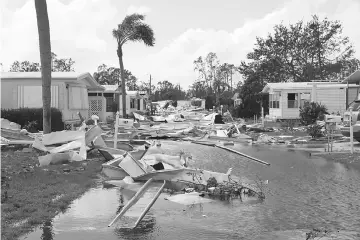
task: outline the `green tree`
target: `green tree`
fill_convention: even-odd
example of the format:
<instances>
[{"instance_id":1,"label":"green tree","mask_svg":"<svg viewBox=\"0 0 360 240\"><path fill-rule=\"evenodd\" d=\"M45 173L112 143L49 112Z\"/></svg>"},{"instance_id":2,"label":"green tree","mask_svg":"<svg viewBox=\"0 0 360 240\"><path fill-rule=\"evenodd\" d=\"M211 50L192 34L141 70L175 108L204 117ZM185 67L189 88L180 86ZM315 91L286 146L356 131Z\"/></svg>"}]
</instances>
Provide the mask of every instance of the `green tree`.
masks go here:
<instances>
[{"instance_id":1,"label":"green tree","mask_svg":"<svg viewBox=\"0 0 360 240\"><path fill-rule=\"evenodd\" d=\"M56 54L52 52L51 55L51 68L52 72L74 72L74 67L75 61L73 61L70 57L69 59L65 58L57 58ZM18 62L20 61L14 61L10 68L10 72L39 72L41 71L41 67L39 63L27 61Z\"/></svg>"},{"instance_id":2,"label":"green tree","mask_svg":"<svg viewBox=\"0 0 360 240\"><path fill-rule=\"evenodd\" d=\"M317 79L338 79L342 72L352 68L354 64L358 66L358 61L354 59L354 47L350 42L348 37L342 36L342 24L338 21L331 21L326 18L321 20L315 15L312 20L306 23L302 21L286 26L282 23L274 27L274 32L263 38L257 37L254 49L247 56L249 63L242 62L240 66L241 71L247 71L250 69L262 72L262 79L266 82L270 82L293 81L298 82L309 81Z\"/></svg>"},{"instance_id":3,"label":"green tree","mask_svg":"<svg viewBox=\"0 0 360 240\"><path fill-rule=\"evenodd\" d=\"M98 71L93 74L94 79L100 84L103 85L120 85L120 76L121 76L120 72L121 72L120 68L110 67L104 64L103 64L98 67ZM125 77L126 87L130 90L137 90L139 89L138 84L138 80L130 71L125 69L124 71Z\"/></svg>"},{"instance_id":4,"label":"green tree","mask_svg":"<svg viewBox=\"0 0 360 240\"><path fill-rule=\"evenodd\" d=\"M54 53L51 54L52 58L52 71L55 72L73 72L75 71L73 65L74 67L75 61L72 60L72 58L57 58L57 55Z\"/></svg>"},{"instance_id":5,"label":"green tree","mask_svg":"<svg viewBox=\"0 0 360 240\"><path fill-rule=\"evenodd\" d=\"M148 82L141 81L143 82L140 82L139 86L139 90L142 91L147 91L149 94L150 90L150 83ZM156 87L153 83L151 86L151 93L154 93L156 91Z\"/></svg>"},{"instance_id":6,"label":"green tree","mask_svg":"<svg viewBox=\"0 0 360 240\"><path fill-rule=\"evenodd\" d=\"M165 80L157 83L157 88L155 92L155 99L156 101L163 100L181 100L185 99L185 95L186 95L185 91L182 90L179 84L175 85L168 81L169 80Z\"/></svg>"},{"instance_id":7,"label":"green tree","mask_svg":"<svg viewBox=\"0 0 360 240\"><path fill-rule=\"evenodd\" d=\"M243 101L242 110L242 114L251 115L260 113L260 102L261 96L257 94L268 82L285 82L290 81L299 82L303 82L320 79L328 80L337 79L348 75L360 66L359 60L354 57L354 48L347 37L342 35L342 27L340 21L331 21L326 18L321 21L317 16L313 16L312 20L308 22L300 21L294 24L286 26L282 23L275 26L273 33L269 33L267 37L263 38L257 37L253 51L247 54L248 61L244 61L235 69L242 75L245 80L240 92L240 95Z\"/></svg>"},{"instance_id":8,"label":"green tree","mask_svg":"<svg viewBox=\"0 0 360 240\"><path fill-rule=\"evenodd\" d=\"M187 92L187 97L190 98L194 97L204 99L207 95L207 89L205 84L204 81L194 81L194 83L190 86L188 91Z\"/></svg>"},{"instance_id":9,"label":"green tree","mask_svg":"<svg viewBox=\"0 0 360 240\"><path fill-rule=\"evenodd\" d=\"M39 72L40 70L40 64L38 63L26 61L21 62L17 61L15 61L11 66L9 71L12 72Z\"/></svg>"},{"instance_id":10,"label":"green tree","mask_svg":"<svg viewBox=\"0 0 360 240\"><path fill-rule=\"evenodd\" d=\"M147 24L143 22L145 16L140 14L132 14L125 17L121 24L118 25L112 32L113 37L117 40L117 56L118 56L121 73L122 102L123 116L126 116L126 99L125 82L126 84L125 77L125 71L123 61L123 47L125 43L130 42L143 42L147 46L153 46L155 42L154 33L151 27Z\"/></svg>"},{"instance_id":11,"label":"green tree","mask_svg":"<svg viewBox=\"0 0 360 240\"><path fill-rule=\"evenodd\" d=\"M193 89L188 93L190 94L199 96L203 94L204 87L206 91L206 95L201 97L209 96L208 99L212 99L212 95L215 95L215 105L218 106L224 102L228 102L230 100L229 96L234 92L232 87L233 83L232 79L236 68L235 68L233 64L225 63L220 64L218 59L216 53L211 52L204 58L200 56L193 62L194 66L194 71L198 73L198 77L192 87Z\"/></svg>"},{"instance_id":12,"label":"green tree","mask_svg":"<svg viewBox=\"0 0 360 240\"><path fill-rule=\"evenodd\" d=\"M35 5L37 21L39 40L40 56L41 64L42 86L43 113L43 133L46 134L51 132L51 71L52 73L51 64L51 52L50 31L46 0L35 0Z\"/></svg>"}]
</instances>

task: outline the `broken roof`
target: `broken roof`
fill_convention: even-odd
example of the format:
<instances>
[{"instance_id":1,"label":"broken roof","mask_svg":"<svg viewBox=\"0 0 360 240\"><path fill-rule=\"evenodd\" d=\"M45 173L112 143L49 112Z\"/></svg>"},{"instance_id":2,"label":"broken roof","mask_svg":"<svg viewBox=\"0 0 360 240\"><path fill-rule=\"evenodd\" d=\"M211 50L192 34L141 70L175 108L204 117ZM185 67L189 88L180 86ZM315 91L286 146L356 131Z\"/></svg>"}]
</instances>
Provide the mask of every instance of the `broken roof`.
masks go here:
<instances>
[{"instance_id":1,"label":"broken roof","mask_svg":"<svg viewBox=\"0 0 360 240\"><path fill-rule=\"evenodd\" d=\"M348 84L355 83L359 83L360 81L360 70L358 70L356 71L346 78L345 79L342 83L350 83Z\"/></svg>"}]
</instances>

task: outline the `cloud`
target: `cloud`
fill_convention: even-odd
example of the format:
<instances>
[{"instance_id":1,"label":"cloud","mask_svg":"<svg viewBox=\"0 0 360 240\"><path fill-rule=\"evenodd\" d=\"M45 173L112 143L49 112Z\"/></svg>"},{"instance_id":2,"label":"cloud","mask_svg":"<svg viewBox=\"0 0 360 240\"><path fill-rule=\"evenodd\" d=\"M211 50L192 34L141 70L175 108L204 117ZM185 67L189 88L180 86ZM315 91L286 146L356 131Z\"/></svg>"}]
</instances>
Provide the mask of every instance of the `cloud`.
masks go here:
<instances>
[{"instance_id":1,"label":"cloud","mask_svg":"<svg viewBox=\"0 0 360 240\"><path fill-rule=\"evenodd\" d=\"M317 14L321 17L327 17L331 20L340 20L343 24L343 34L348 36L358 50L356 56L360 59L360 31L357 31L360 20L360 0L294 0L286 1L280 8L257 19L249 19L243 24L229 31L218 29L189 28L173 39L163 39L166 45L156 47L136 55L144 46L127 47L127 51L133 50L135 54L126 54L124 58L126 67L142 80L147 73L151 73L155 83L159 80L168 80L186 87L192 83L196 77L193 68L193 62L197 57L206 55L210 51L216 52L221 62L237 64L246 59L246 54L252 50L257 36L265 36L272 31L274 25L283 21L285 24L294 23L300 20L309 20L313 14ZM116 43L111 36L111 30L124 19L125 14L135 13L149 13L151 9L145 6L123 6L124 11L119 12L115 6L111 4L110 0L75 0L71 1L57 0L47 1L50 22L52 51L60 57L72 57L76 62L76 70L93 72L99 64L105 63L109 65L118 66L118 62L116 54ZM6 7L2 6L1 47L0 62L4 63L4 69L8 69L11 63L16 60L22 61L26 60L39 62L39 53L38 36L34 0L29 0L20 4L12 0L6 0L8 3ZM12 9L8 7L13 2ZM148 52L152 54L144 55Z\"/></svg>"},{"instance_id":2,"label":"cloud","mask_svg":"<svg viewBox=\"0 0 360 240\"><path fill-rule=\"evenodd\" d=\"M88 52L88 56L107 51L107 43L98 32L107 27L107 32L111 32L111 28L106 24L113 19L118 14L117 9L110 5L110 0L104 0L100 1L96 0L89 1L85 0L75 0L65 4L57 0L47 1L51 36L51 43L52 51L61 57L72 57L76 62L85 64L86 60L92 59L91 57L85 58L81 58L84 52ZM1 49L2 62L4 63L4 68L8 68L11 63L16 60L22 61L23 60L35 61L39 62L39 52L38 35L35 6L34 1L31 0L26 2L23 6L11 11L5 8L6 18L4 18L1 30L2 34Z\"/></svg>"},{"instance_id":3,"label":"cloud","mask_svg":"<svg viewBox=\"0 0 360 240\"><path fill-rule=\"evenodd\" d=\"M129 15L135 13L142 14L146 14L150 12L151 10L151 9L145 6L141 6L137 7L132 5L130 6L129 6L126 12L126 15Z\"/></svg>"},{"instance_id":4,"label":"cloud","mask_svg":"<svg viewBox=\"0 0 360 240\"><path fill-rule=\"evenodd\" d=\"M148 56L146 62L148 67L145 71L152 71L155 76L164 79L164 77L179 83L184 87L190 85L196 77L193 68L193 61L199 56L205 56L209 51L216 52L221 62L225 62L232 63L236 65L241 61L246 59L246 54L252 50L257 36L265 37L273 28L277 24L282 22L285 24L294 23L300 20L309 21L312 15L316 14L322 17L327 17L331 20L340 20L343 24L344 29L343 33L347 36L355 43L360 43L360 32L356 30L357 25L360 21L360 4L357 0L343 0L338 6L335 4L336 0L323 0L319 1L305 0L294 0L288 2L282 7L273 12L266 15L262 18L247 21L242 27L237 28L232 31L226 31L210 29L194 29L190 28L175 39L169 44L156 53ZM358 44L358 51L355 55L360 59L360 44ZM240 80L239 75L236 79Z\"/></svg>"}]
</instances>

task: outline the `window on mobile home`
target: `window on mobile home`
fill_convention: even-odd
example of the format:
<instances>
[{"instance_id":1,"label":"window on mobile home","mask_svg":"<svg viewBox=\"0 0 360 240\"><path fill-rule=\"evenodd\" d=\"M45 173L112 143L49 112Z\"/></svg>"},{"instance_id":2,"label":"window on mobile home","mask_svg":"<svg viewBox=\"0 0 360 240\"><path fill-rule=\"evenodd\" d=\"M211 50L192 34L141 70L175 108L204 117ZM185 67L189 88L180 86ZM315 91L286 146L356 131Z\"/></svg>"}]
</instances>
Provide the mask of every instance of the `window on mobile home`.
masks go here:
<instances>
[{"instance_id":1,"label":"window on mobile home","mask_svg":"<svg viewBox=\"0 0 360 240\"><path fill-rule=\"evenodd\" d=\"M135 108L135 98L131 98L130 101L130 108Z\"/></svg>"},{"instance_id":2,"label":"window on mobile home","mask_svg":"<svg viewBox=\"0 0 360 240\"><path fill-rule=\"evenodd\" d=\"M88 94L87 89L85 88L72 86L72 87L69 88L69 109L89 109Z\"/></svg>"},{"instance_id":3,"label":"window on mobile home","mask_svg":"<svg viewBox=\"0 0 360 240\"><path fill-rule=\"evenodd\" d=\"M310 102L311 100L311 93L301 93L300 100L300 107L303 107L306 102Z\"/></svg>"},{"instance_id":4,"label":"window on mobile home","mask_svg":"<svg viewBox=\"0 0 360 240\"><path fill-rule=\"evenodd\" d=\"M288 93L288 108L298 108L298 93Z\"/></svg>"},{"instance_id":5,"label":"window on mobile home","mask_svg":"<svg viewBox=\"0 0 360 240\"><path fill-rule=\"evenodd\" d=\"M279 108L280 94L278 93L273 93L275 94L271 94L269 95L270 99L269 98L270 102L270 108Z\"/></svg>"},{"instance_id":6,"label":"window on mobile home","mask_svg":"<svg viewBox=\"0 0 360 240\"><path fill-rule=\"evenodd\" d=\"M24 86L20 85L22 86L18 86L17 92L18 98L18 103L17 101L18 108L39 108L43 107L42 96L42 86ZM56 86L51 86L51 107L58 108L59 106L59 90L58 86L54 85Z\"/></svg>"},{"instance_id":7,"label":"window on mobile home","mask_svg":"<svg viewBox=\"0 0 360 240\"><path fill-rule=\"evenodd\" d=\"M115 112L116 110L114 106L116 104L115 97L113 93L104 93L104 96L106 100L106 112Z\"/></svg>"}]
</instances>

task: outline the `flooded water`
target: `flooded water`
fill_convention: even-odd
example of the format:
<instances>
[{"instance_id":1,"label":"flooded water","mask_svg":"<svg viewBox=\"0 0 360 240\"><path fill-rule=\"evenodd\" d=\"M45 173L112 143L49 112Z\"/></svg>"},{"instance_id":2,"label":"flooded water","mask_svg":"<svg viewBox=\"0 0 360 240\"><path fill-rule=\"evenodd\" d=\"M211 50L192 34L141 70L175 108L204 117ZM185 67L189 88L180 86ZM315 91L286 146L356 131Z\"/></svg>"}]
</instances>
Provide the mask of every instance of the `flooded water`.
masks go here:
<instances>
[{"instance_id":1,"label":"flooded water","mask_svg":"<svg viewBox=\"0 0 360 240\"><path fill-rule=\"evenodd\" d=\"M186 206L167 201L161 196L140 224L135 230L120 227L131 225L131 211L113 227L106 227L117 214L121 202L126 202L134 193L121 192L118 188L105 189L101 187L91 190L81 198L75 201L66 213L58 216L51 222L46 222L43 227L28 235L24 239L34 240L97 239L237 239L305 239L306 229L310 229L315 227L341 231L342 235L331 239L360 239L360 191L360 171L348 168L344 165L319 158L309 158L308 155L280 147L235 145L229 147L270 163L272 166L265 166L221 149L184 142L171 142L161 141L162 146L152 152L174 153L180 148L192 154L193 160L189 163L193 167L200 167L215 171L226 172L231 166L233 175L240 176L255 180L259 178L270 181L266 189L266 198L264 202L254 201L241 202L237 199L231 202L219 201L196 205ZM133 209L132 211L140 211L143 209Z\"/></svg>"}]
</instances>

